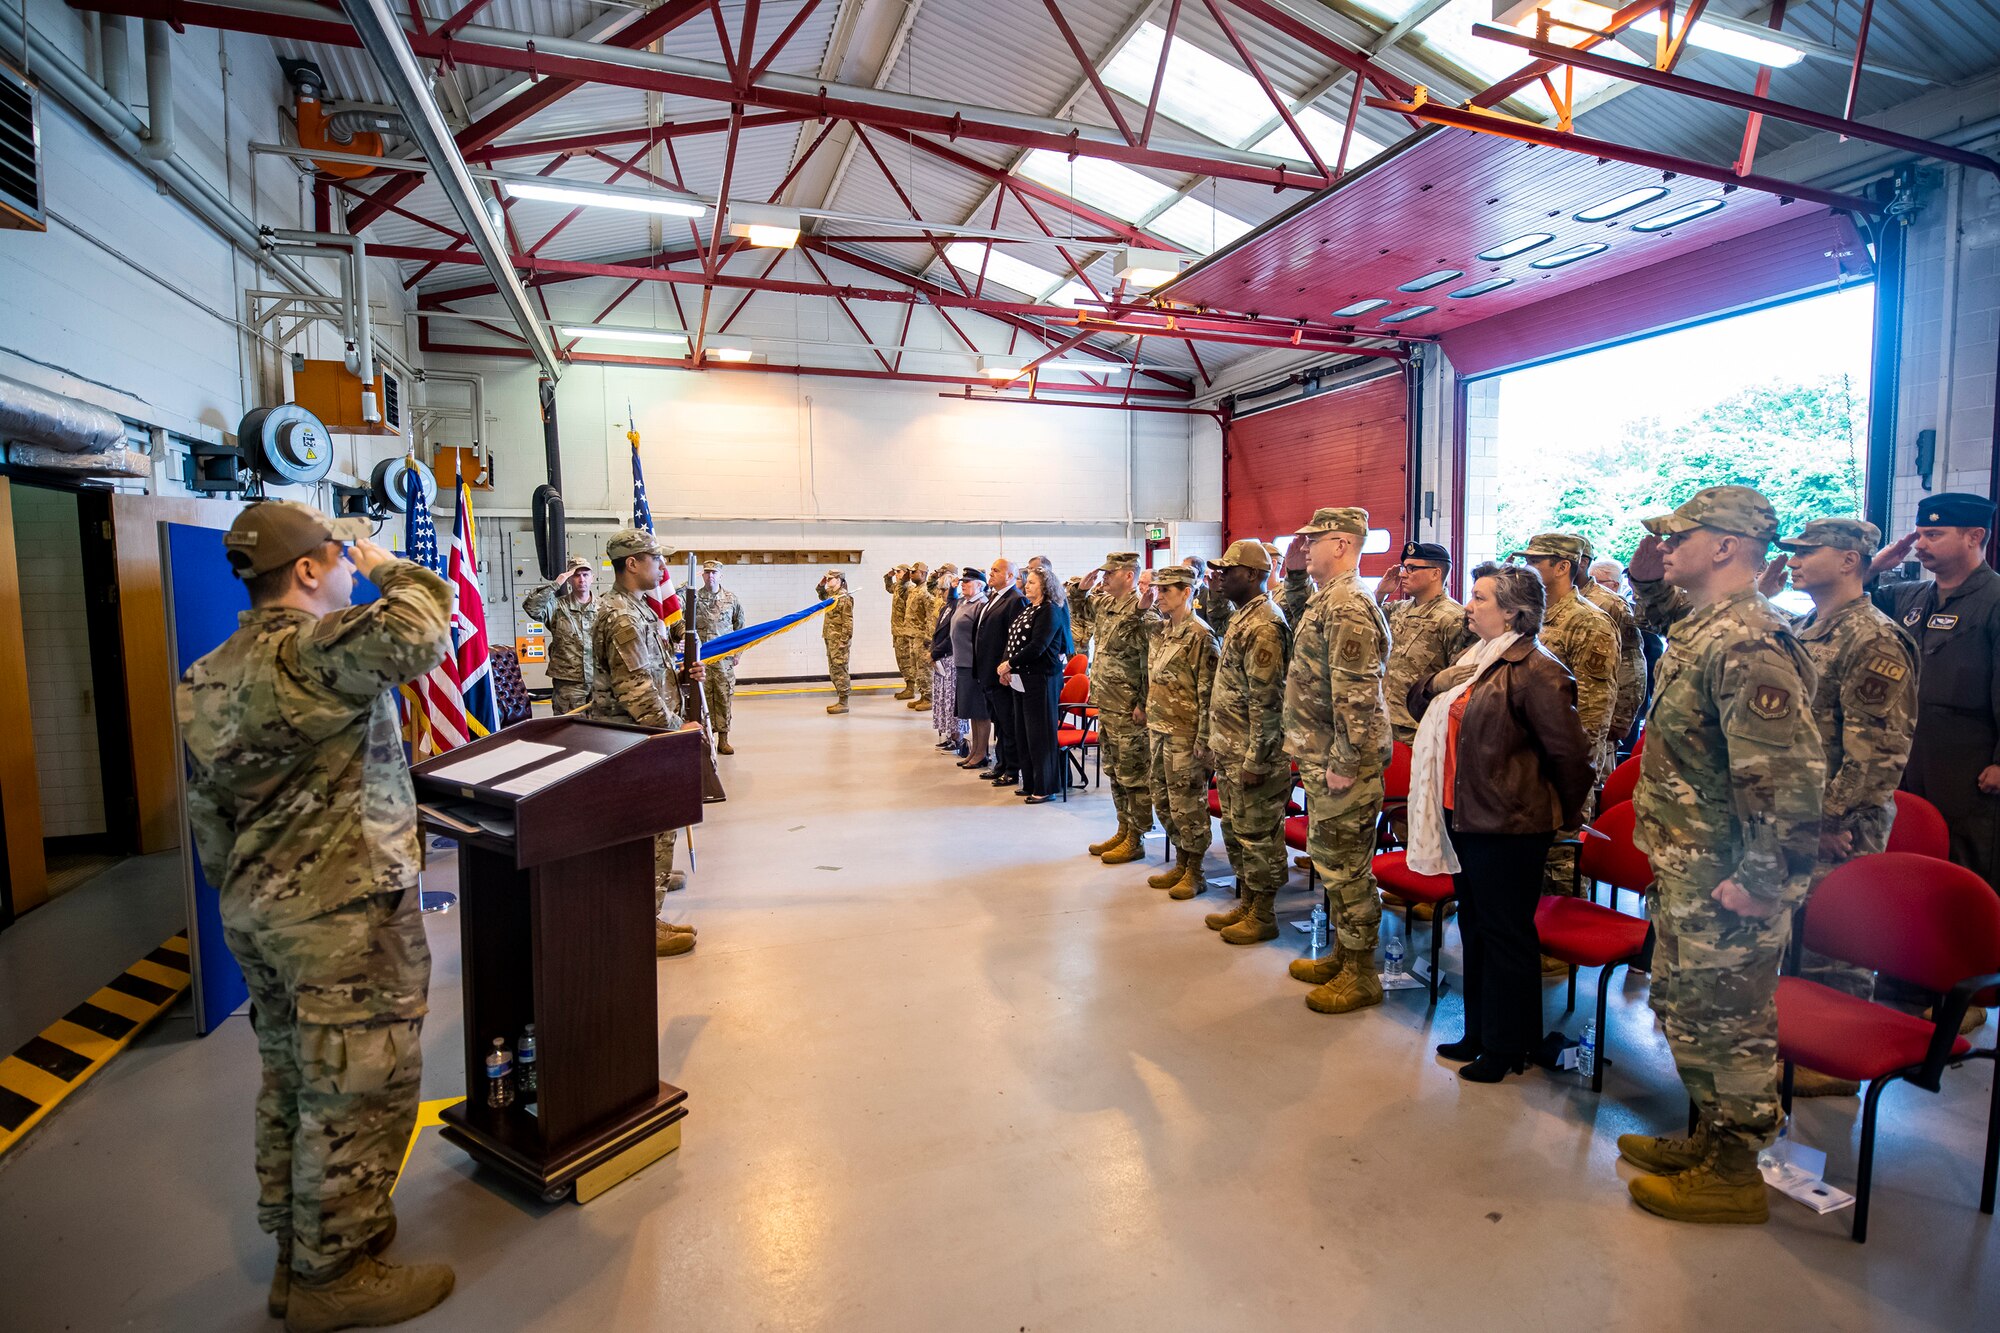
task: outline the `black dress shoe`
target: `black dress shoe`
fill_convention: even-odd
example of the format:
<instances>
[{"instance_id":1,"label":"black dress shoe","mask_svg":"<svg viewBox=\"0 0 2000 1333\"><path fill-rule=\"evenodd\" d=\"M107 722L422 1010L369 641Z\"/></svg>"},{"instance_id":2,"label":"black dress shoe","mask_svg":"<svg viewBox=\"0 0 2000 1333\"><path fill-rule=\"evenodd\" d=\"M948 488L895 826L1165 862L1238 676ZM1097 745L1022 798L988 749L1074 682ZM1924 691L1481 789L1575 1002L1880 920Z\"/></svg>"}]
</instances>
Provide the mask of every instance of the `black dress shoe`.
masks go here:
<instances>
[{"instance_id":1,"label":"black dress shoe","mask_svg":"<svg viewBox=\"0 0 2000 1333\"><path fill-rule=\"evenodd\" d=\"M1021 796L1029 796L1033 794L1026 786L1017 786L1013 789L1015 794Z\"/></svg>"},{"instance_id":2,"label":"black dress shoe","mask_svg":"<svg viewBox=\"0 0 2000 1333\"><path fill-rule=\"evenodd\" d=\"M1024 804L1031 805L1049 802L1055 799L1052 795L1029 795L1024 799Z\"/></svg>"},{"instance_id":3,"label":"black dress shoe","mask_svg":"<svg viewBox=\"0 0 2000 1333\"><path fill-rule=\"evenodd\" d=\"M1497 1056L1489 1053L1483 1053L1457 1071L1461 1079L1478 1083L1498 1083L1509 1074L1524 1073L1528 1066L1527 1058L1518 1056L1510 1057Z\"/></svg>"},{"instance_id":4,"label":"black dress shoe","mask_svg":"<svg viewBox=\"0 0 2000 1333\"><path fill-rule=\"evenodd\" d=\"M1437 1054L1449 1060L1463 1064L1479 1058L1481 1051L1480 1043L1469 1038L1462 1038L1457 1041L1438 1045L1435 1049Z\"/></svg>"},{"instance_id":5,"label":"black dress shoe","mask_svg":"<svg viewBox=\"0 0 2000 1333\"><path fill-rule=\"evenodd\" d=\"M997 772L985 779L997 787L1004 786L1012 786L1018 782L1018 776L1011 773Z\"/></svg>"}]
</instances>

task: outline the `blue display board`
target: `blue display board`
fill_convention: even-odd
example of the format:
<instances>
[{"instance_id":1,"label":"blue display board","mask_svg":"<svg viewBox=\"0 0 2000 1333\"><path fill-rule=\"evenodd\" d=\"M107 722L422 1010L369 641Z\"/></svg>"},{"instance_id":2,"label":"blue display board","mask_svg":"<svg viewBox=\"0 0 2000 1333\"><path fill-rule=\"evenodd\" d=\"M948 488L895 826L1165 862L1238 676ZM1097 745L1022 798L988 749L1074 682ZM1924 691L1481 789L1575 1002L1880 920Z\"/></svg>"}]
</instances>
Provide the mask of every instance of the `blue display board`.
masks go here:
<instances>
[{"instance_id":1,"label":"blue display board","mask_svg":"<svg viewBox=\"0 0 2000 1333\"><path fill-rule=\"evenodd\" d=\"M249 609L248 593L227 562L221 529L163 522L161 528L162 577L169 651L177 683L194 662L223 643L237 629L239 612ZM181 829L197 1032L208 1034L248 999L247 987L237 964L224 942L217 890L205 880L182 802ZM373 584L356 577L354 599L358 604L380 596Z\"/></svg>"}]
</instances>

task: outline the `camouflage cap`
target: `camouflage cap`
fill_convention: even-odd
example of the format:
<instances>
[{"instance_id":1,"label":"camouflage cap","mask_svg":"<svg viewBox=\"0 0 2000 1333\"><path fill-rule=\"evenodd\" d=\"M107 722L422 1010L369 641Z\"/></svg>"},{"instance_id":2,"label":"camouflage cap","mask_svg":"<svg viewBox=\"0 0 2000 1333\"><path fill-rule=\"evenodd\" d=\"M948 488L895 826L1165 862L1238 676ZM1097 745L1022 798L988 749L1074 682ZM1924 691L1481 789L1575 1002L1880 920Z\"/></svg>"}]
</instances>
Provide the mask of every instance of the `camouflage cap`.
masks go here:
<instances>
[{"instance_id":1,"label":"camouflage cap","mask_svg":"<svg viewBox=\"0 0 2000 1333\"><path fill-rule=\"evenodd\" d=\"M1102 573L1112 573L1122 569L1138 570L1141 556L1135 552L1115 552L1108 554L1100 568Z\"/></svg>"},{"instance_id":2,"label":"camouflage cap","mask_svg":"<svg viewBox=\"0 0 2000 1333\"><path fill-rule=\"evenodd\" d=\"M1153 585L1156 589L1173 587L1186 588L1193 588L1198 581L1192 569L1183 564L1172 564L1151 571Z\"/></svg>"},{"instance_id":3,"label":"camouflage cap","mask_svg":"<svg viewBox=\"0 0 2000 1333\"><path fill-rule=\"evenodd\" d=\"M627 557L641 555L665 556L654 534L643 529L627 528L616 533L605 543L606 558L613 561Z\"/></svg>"},{"instance_id":4,"label":"camouflage cap","mask_svg":"<svg viewBox=\"0 0 2000 1333\"><path fill-rule=\"evenodd\" d=\"M1219 567L1246 567L1267 573L1271 567L1270 558L1262 543L1252 539L1240 539L1231 543L1221 558L1212 563Z\"/></svg>"},{"instance_id":5,"label":"camouflage cap","mask_svg":"<svg viewBox=\"0 0 2000 1333\"><path fill-rule=\"evenodd\" d=\"M1316 510L1308 524L1297 530L1296 535L1314 536L1331 533L1340 533L1365 537L1369 529L1370 516L1365 508L1353 507L1324 507Z\"/></svg>"},{"instance_id":6,"label":"camouflage cap","mask_svg":"<svg viewBox=\"0 0 2000 1333\"><path fill-rule=\"evenodd\" d=\"M362 518L329 518L315 508L295 501L268 500L249 505L237 515L224 538L225 554L238 578L247 580L269 572L309 554L330 540L345 543L367 539L373 532L372 521Z\"/></svg>"},{"instance_id":7,"label":"camouflage cap","mask_svg":"<svg viewBox=\"0 0 2000 1333\"><path fill-rule=\"evenodd\" d=\"M722 566L720 561L713 559L709 559L701 562L700 568L704 571L712 571L719 572Z\"/></svg>"},{"instance_id":8,"label":"camouflage cap","mask_svg":"<svg viewBox=\"0 0 2000 1333\"><path fill-rule=\"evenodd\" d=\"M1524 547L1511 553L1511 557L1534 556L1549 557L1576 561L1587 559L1588 546L1582 538L1571 534L1559 533L1540 533L1531 537Z\"/></svg>"},{"instance_id":9,"label":"camouflage cap","mask_svg":"<svg viewBox=\"0 0 2000 1333\"><path fill-rule=\"evenodd\" d=\"M1776 545L1785 550L1829 548L1859 552L1865 557L1871 557L1880 546L1881 532L1873 523L1854 517L1830 517L1809 521L1795 536L1778 541Z\"/></svg>"},{"instance_id":10,"label":"camouflage cap","mask_svg":"<svg viewBox=\"0 0 2000 1333\"><path fill-rule=\"evenodd\" d=\"M1643 520L1643 526L1655 536L1667 537L1702 527L1758 540L1775 540L1778 534L1776 514L1769 500L1753 488L1739 485L1722 485L1703 489L1672 512Z\"/></svg>"},{"instance_id":11,"label":"camouflage cap","mask_svg":"<svg viewBox=\"0 0 2000 1333\"><path fill-rule=\"evenodd\" d=\"M593 562L580 555L572 555L569 560L567 566L568 571L573 572L581 570L587 571L593 569Z\"/></svg>"}]
</instances>

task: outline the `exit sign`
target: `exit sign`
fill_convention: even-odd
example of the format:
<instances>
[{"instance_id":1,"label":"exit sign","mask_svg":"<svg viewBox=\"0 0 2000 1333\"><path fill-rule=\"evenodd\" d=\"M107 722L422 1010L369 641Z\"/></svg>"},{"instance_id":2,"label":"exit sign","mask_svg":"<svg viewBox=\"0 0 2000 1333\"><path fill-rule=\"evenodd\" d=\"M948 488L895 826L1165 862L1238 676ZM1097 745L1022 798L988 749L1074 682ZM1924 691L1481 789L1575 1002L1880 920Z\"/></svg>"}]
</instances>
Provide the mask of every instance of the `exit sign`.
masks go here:
<instances>
[{"instance_id":1,"label":"exit sign","mask_svg":"<svg viewBox=\"0 0 2000 1333\"><path fill-rule=\"evenodd\" d=\"M1166 532L1163 525L1149 525L1146 532L1147 540L1157 542L1166 540Z\"/></svg>"}]
</instances>

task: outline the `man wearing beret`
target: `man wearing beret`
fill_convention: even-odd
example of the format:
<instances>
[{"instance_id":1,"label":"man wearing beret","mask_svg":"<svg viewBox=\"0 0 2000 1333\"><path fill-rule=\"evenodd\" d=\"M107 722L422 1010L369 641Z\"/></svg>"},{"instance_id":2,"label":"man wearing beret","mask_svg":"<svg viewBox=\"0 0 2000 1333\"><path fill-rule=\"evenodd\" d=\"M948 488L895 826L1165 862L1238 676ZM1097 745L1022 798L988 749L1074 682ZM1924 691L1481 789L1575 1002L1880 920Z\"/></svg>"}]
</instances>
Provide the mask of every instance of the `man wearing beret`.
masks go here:
<instances>
[{"instance_id":1,"label":"man wearing beret","mask_svg":"<svg viewBox=\"0 0 2000 1333\"><path fill-rule=\"evenodd\" d=\"M1359 582L1358 566L1369 523L1368 511L1353 507L1320 508L1299 534L1311 538L1308 558L1317 589L1295 630L1283 704L1286 748L1298 765L1309 821L1307 853L1326 888L1335 918L1335 951L1325 957L1293 963L1292 976L1316 983L1305 1002L1316 1012L1338 1014L1382 1003L1383 995L1375 953L1381 909L1372 870L1377 824L1384 796L1383 776L1393 748L1382 687L1391 639L1384 615Z\"/></svg>"},{"instance_id":2,"label":"man wearing beret","mask_svg":"<svg viewBox=\"0 0 2000 1333\"><path fill-rule=\"evenodd\" d=\"M681 695L658 615L643 594L658 588L665 567L664 556L652 532L629 527L613 535L604 548L614 574L613 587L602 596L593 632L594 677L591 716L670 730L700 725L685 721L680 711ZM667 891L680 886L673 870L677 829L655 835L656 954L661 957L682 955L695 947L695 930L657 919ZM705 671L699 662L690 669L698 680Z\"/></svg>"},{"instance_id":3,"label":"man wearing beret","mask_svg":"<svg viewBox=\"0 0 2000 1333\"><path fill-rule=\"evenodd\" d=\"M1145 620L1136 591L1138 553L1110 553L1098 571L1102 585L1085 588L1080 599L1071 601L1074 632L1079 645L1087 638L1095 642L1089 670L1090 700L1098 710L1101 763L1111 782L1118 829L1109 840L1090 845L1089 851L1107 864L1120 864L1144 857L1143 838L1153 823L1148 746L1145 724L1148 642Z\"/></svg>"},{"instance_id":4,"label":"man wearing beret","mask_svg":"<svg viewBox=\"0 0 2000 1333\"><path fill-rule=\"evenodd\" d=\"M1442 544L1411 541L1402 546L1401 562L1408 598L1386 607L1391 645L1384 689L1393 738L1407 745L1413 743L1417 724L1408 712L1407 694L1412 683L1427 678L1448 667L1471 641L1463 606L1448 596L1444 589L1451 562L1449 551Z\"/></svg>"},{"instance_id":5,"label":"man wearing beret","mask_svg":"<svg viewBox=\"0 0 2000 1333\"><path fill-rule=\"evenodd\" d=\"M701 585L695 597L696 630L703 644L745 627L746 617L740 601L734 593L720 584L721 562L710 558L701 564ZM735 753L729 742L737 659L731 656L704 663L703 688L710 725L715 733L717 753L726 755Z\"/></svg>"},{"instance_id":6,"label":"man wearing beret","mask_svg":"<svg viewBox=\"0 0 2000 1333\"><path fill-rule=\"evenodd\" d=\"M1995 515L1992 501L1975 495L1945 492L1919 504L1915 530L1877 555L1871 567L1879 574L1914 553L1932 579L1877 588L1874 602L1916 640L1921 665L1916 730L1903 788L1936 804L1949 824L1951 859L1976 871L1992 885L2000 875L2000 579L1982 555Z\"/></svg>"},{"instance_id":7,"label":"man wearing beret","mask_svg":"<svg viewBox=\"0 0 2000 1333\"><path fill-rule=\"evenodd\" d=\"M1761 1223L1768 1219L1766 1189L1756 1159L1779 1126L1776 990L1795 910L1804 902L1819 856L1825 765L1810 708L1815 672L1789 623L1755 588L1778 524L1769 500L1747 486L1704 488L1674 512L1644 521L1653 538L1632 561L1635 575L1657 554L1659 572L1690 607L1674 626L1650 713L1634 804L1636 844L1648 855L1655 877L1651 910L1656 936L1650 997L1698 1117L1689 1137L1620 1136L1620 1155L1647 1173L1628 1186L1639 1206L1669 1219L1708 1223Z\"/></svg>"},{"instance_id":8,"label":"man wearing beret","mask_svg":"<svg viewBox=\"0 0 2000 1333\"><path fill-rule=\"evenodd\" d=\"M1277 937L1274 903L1287 878L1282 824L1290 786L1282 722L1290 633L1283 614L1264 590L1270 560L1259 541L1236 540L1210 570L1216 586L1235 607L1222 642L1210 696L1209 759L1215 772L1224 844L1237 879L1239 901L1233 909L1205 916L1205 924L1232 945L1250 945Z\"/></svg>"},{"instance_id":9,"label":"man wearing beret","mask_svg":"<svg viewBox=\"0 0 2000 1333\"><path fill-rule=\"evenodd\" d=\"M595 616L592 563L579 556L571 559L563 577L532 592L523 602L524 610L548 630L547 669L553 689L551 705L553 713L565 714L587 706L591 691L591 627Z\"/></svg>"}]
</instances>

